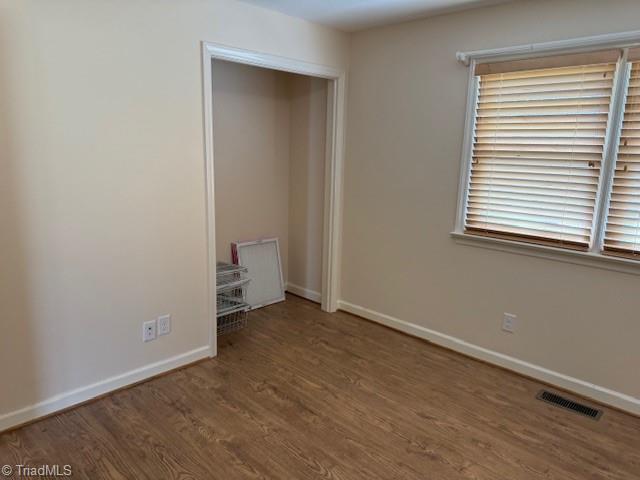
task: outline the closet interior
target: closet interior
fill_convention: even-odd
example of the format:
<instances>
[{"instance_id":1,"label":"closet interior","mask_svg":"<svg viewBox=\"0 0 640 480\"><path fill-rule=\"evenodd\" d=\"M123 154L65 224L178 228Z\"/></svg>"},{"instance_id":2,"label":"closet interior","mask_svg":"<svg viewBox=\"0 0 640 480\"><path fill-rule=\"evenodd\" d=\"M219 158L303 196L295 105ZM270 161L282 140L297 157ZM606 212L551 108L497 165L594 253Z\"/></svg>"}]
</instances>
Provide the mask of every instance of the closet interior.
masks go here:
<instances>
[{"instance_id":1,"label":"closet interior","mask_svg":"<svg viewBox=\"0 0 640 480\"><path fill-rule=\"evenodd\" d=\"M232 243L278 238L284 290L320 303L322 288L322 261L326 157L328 80L220 60L212 60L216 257L220 269L226 271L233 262ZM225 323L225 318L218 318L218 335L246 326L246 312L234 317L234 326L221 330L220 325ZM259 288L257 282L242 283L244 289Z\"/></svg>"}]
</instances>

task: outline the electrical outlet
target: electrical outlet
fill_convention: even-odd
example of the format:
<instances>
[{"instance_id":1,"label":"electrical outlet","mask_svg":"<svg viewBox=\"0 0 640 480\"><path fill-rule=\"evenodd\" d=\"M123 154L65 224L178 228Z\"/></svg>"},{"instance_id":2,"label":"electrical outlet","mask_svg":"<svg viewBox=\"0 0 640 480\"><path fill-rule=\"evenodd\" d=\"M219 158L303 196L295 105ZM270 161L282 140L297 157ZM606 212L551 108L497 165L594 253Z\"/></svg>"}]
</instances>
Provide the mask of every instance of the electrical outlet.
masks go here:
<instances>
[{"instance_id":1,"label":"electrical outlet","mask_svg":"<svg viewBox=\"0 0 640 480\"><path fill-rule=\"evenodd\" d=\"M508 313L504 313L503 316L502 326L502 330L509 333L515 333L515 332L517 317L516 315Z\"/></svg>"},{"instance_id":2,"label":"electrical outlet","mask_svg":"<svg viewBox=\"0 0 640 480\"><path fill-rule=\"evenodd\" d=\"M172 315L169 314L158 317L157 322L157 330L158 336L166 335L171 332L171 316Z\"/></svg>"},{"instance_id":3,"label":"electrical outlet","mask_svg":"<svg viewBox=\"0 0 640 480\"><path fill-rule=\"evenodd\" d=\"M143 342L148 342L156 339L157 324L155 320L151 320L143 323Z\"/></svg>"}]
</instances>

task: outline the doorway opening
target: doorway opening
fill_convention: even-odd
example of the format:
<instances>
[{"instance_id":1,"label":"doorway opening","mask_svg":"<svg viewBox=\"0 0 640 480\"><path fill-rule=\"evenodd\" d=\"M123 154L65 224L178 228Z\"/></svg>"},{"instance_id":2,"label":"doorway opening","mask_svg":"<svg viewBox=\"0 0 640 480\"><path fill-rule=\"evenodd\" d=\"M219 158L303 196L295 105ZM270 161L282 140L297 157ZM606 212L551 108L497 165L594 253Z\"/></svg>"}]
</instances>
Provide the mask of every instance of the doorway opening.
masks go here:
<instances>
[{"instance_id":1,"label":"doorway opening","mask_svg":"<svg viewBox=\"0 0 640 480\"><path fill-rule=\"evenodd\" d=\"M270 237L279 237L286 290L319 303L324 311L337 311L341 194L343 121L345 72L294 60L203 43L203 83L209 264L210 347L212 357L217 354L215 283L216 261L230 261L230 242Z\"/></svg>"}]
</instances>

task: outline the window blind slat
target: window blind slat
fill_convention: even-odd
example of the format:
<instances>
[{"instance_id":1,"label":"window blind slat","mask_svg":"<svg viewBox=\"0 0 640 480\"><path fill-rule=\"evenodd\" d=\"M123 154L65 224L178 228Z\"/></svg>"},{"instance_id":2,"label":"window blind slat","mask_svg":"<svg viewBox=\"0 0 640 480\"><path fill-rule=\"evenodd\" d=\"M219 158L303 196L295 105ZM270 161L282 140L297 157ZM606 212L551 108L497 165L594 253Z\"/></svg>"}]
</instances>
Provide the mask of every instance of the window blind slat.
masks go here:
<instances>
[{"instance_id":1,"label":"window blind slat","mask_svg":"<svg viewBox=\"0 0 640 480\"><path fill-rule=\"evenodd\" d=\"M597 146L583 145L578 144L577 141L558 145L535 145L531 143L503 144L492 143L488 144L476 142L474 146L478 153L499 152L512 152L525 154L529 152L534 153L536 152L549 154L558 153L589 153L602 154L602 149Z\"/></svg>"},{"instance_id":2,"label":"window blind slat","mask_svg":"<svg viewBox=\"0 0 640 480\"><path fill-rule=\"evenodd\" d=\"M479 163L478 168L482 168L482 165L510 165L531 166L555 168L598 168L598 162L594 160L586 158L578 158L568 159L558 158L556 159L552 158L544 159L532 157L502 156L481 156L472 158ZM628 168L640 168L631 164Z\"/></svg>"},{"instance_id":3,"label":"window blind slat","mask_svg":"<svg viewBox=\"0 0 640 480\"><path fill-rule=\"evenodd\" d=\"M520 88L523 92L529 89L541 89L548 85L551 86L552 91L556 89L566 89L568 85L573 85L579 83L587 87L610 80L610 76L601 72L591 73L585 71L578 74L557 74L539 77L509 78L504 77L500 79L498 75L488 75L484 76L484 86L489 89Z\"/></svg>"},{"instance_id":4,"label":"window blind slat","mask_svg":"<svg viewBox=\"0 0 640 480\"><path fill-rule=\"evenodd\" d=\"M491 190L490 192L484 192L480 191L469 197L469 205L474 204L489 204L503 202L508 205L512 204L516 205L525 204L547 205L557 209L559 208L574 209L581 209L581 211L589 211L589 199L585 199L574 197L569 197L562 207L557 206L558 201L564 200L564 197L549 195L534 194L532 193L525 195L515 193Z\"/></svg>"},{"instance_id":5,"label":"window blind slat","mask_svg":"<svg viewBox=\"0 0 640 480\"><path fill-rule=\"evenodd\" d=\"M511 192L481 191L469 198L468 206L498 205L531 207L557 211L573 211L583 213L592 213L589 209L589 199L579 198L573 197L568 199L568 201L559 207L557 201L565 197L554 195L538 195L532 194L524 195Z\"/></svg>"},{"instance_id":6,"label":"window blind slat","mask_svg":"<svg viewBox=\"0 0 640 480\"><path fill-rule=\"evenodd\" d=\"M630 80L626 94L622 127L618 144L618 153L613 177L613 181L604 239L604 252L610 254L631 256L640 254L640 62L631 64ZM637 54L640 50L632 49L629 53L629 60L640 60Z\"/></svg>"},{"instance_id":7,"label":"window blind slat","mask_svg":"<svg viewBox=\"0 0 640 480\"><path fill-rule=\"evenodd\" d=\"M517 189L510 188L507 186L498 185L487 187L480 185L476 185L474 189L476 191L470 196L476 196L497 197L501 194L509 194L516 195L520 194L524 197L543 197L549 199L564 200L566 197L566 202L576 201L592 203L595 198L595 192L574 191L563 189L556 191L550 189L527 187L520 187ZM559 202L560 206L565 203Z\"/></svg>"},{"instance_id":8,"label":"window blind slat","mask_svg":"<svg viewBox=\"0 0 640 480\"><path fill-rule=\"evenodd\" d=\"M497 117L502 118L508 118L526 115L535 116L542 116L573 115L577 116L582 115L605 114L609 111L608 105L592 105L585 103L584 105L570 106L571 108L565 105L555 106L540 106L533 108L522 107L520 108L479 108L477 114L479 118L493 119ZM640 113L640 108L634 108L632 113Z\"/></svg>"},{"instance_id":9,"label":"window blind slat","mask_svg":"<svg viewBox=\"0 0 640 480\"><path fill-rule=\"evenodd\" d=\"M529 230L538 230L538 234L569 234L577 237L581 236L587 222L581 223L562 219L557 219L550 217L546 217L531 215L515 215L503 214L500 212L493 212L489 214L484 213L479 215L470 214L470 217L475 217L479 221L495 225L503 225L506 227L512 227L515 219L518 223L518 227L513 228L523 228Z\"/></svg>"},{"instance_id":10,"label":"window blind slat","mask_svg":"<svg viewBox=\"0 0 640 480\"><path fill-rule=\"evenodd\" d=\"M506 91L508 89L501 89L494 92L484 92L478 101L482 105L493 102L499 102L503 101L508 102L539 101L553 99L590 98L591 99L604 99L608 98L608 92L605 88L597 87L584 88L582 92L571 89L561 89L555 91L545 90L547 91L534 90L527 92L523 92L522 89L517 89L511 93Z\"/></svg>"},{"instance_id":11,"label":"window blind slat","mask_svg":"<svg viewBox=\"0 0 640 480\"><path fill-rule=\"evenodd\" d=\"M568 146L569 151L575 151L574 146L589 147L593 145L603 147L603 137L591 137L577 134L570 136L543 136L532 134L526 135L513 135L495 134L492 136L477 136L475 146L490 148L495 145L502 146L507 146L511 144L521 145L525 140L529 146L538 145L553 148L558 145ZM635 139L629 138L624 148L637 146ZM630 151L634 148L628 148Z\"/></svg>"},{"instance_id":12,"label":"window blind slat","mask_svg":"<svg viewBox=\"0 0 640 480\"><path fill-rule=\"evenodd\" d=\"M547 95L545 98L526 98L532 95L521 95L519 98L511 96L502 96L496 95L479 99L479 110L492 109L530 108L535 109L552 106L583 108L586 106L601 105L609 105L610 96L606 96L584 95L582 91L575 91L571 97L567 92L563 97L557 98L553 98Z\"/></svg>"},{"instance_id":13,"label":"window blind slat","mask_svg":"<svg viewBox=\"0 0 640 480\"><path fill-rule=\"evenodd\" d=\"M550 138L561 137L570 138L575 137L600 138L604 135L605 129L594 127L586 127L578 125L572 129L567 125L560 125L554 128L549 128L543 125L538 126L526 126L522 128L517 128L517 126L495 127L493 129L481 128L477 129L476 134L477 141L484 139L505 137L508 138ZM636 137L640 138L640 129L627 129L627 135L634 138Z\"/></svg>"},{"instance_id":14,"label":"window blind slat","mask_svg":"<svg viewBox=\"0 0 640 480\"><path fill-rule=\"evenodd\" d=\"M587 165L581 166L578 164L567 164L559 165L551 162L538 164L526 161L518 162L518 158L508 162L496 162L489 159L486 162L478 163L475 169L479 172L491 172L495 171L539 174L560 175L570 175L574 174L585 176L592 176L592 168Z\"/></svg>"},{"instance_id":15,"label":"window blind slat","mask_svg":"<svg viewBox=\"0 0 640 480\"><path fill-rule=\"evenodd\" d=\"M602 158L602 154L584 153L577 154L574 152L535 152L531 151L526 153L509 151L503 151L481 152L475 152L472 158L479 161L495 158L502 158L543 161L547 159L551 161L577 161L600 162Z\"/></svg>"},{"instance_id":16,"label":"window blind slat","mask_svg":"<svg viewBox=\"0 0 640 480\"><path fill-rule=\"evenodd\" d=\"M552 219L567 219L571 221L578 222L582 221L591 223L592 219L592 215L573 211L568 209L562 210L552 210L546 209L538 205L533 204L527 207L523 207L508 205L503 205L495 203L489 203L490 210L494 215L498 215L504 217L511 215L515 215L519 218L522 216L528 216L531 218L541 218L537 215L544 214L543 218ZM469 215L475 215L482 216L487 213L486 206L469 205Z\"/></svg>"},{"instance_id":17,"label":"window blind slat","mask_svg":"<svg viewBox=\"0 0 640 480\"><path fill-rule=\"evenodd\" d=\"M469 233L586 249L589 245L612 92L615 62L548 68L510 72L480 74L475 120L471 173L469 182L465 226ZM637 115L629 127L639 129L627 138L626 149L640 151L640 102Z\"/></svg>"}]
</instances>

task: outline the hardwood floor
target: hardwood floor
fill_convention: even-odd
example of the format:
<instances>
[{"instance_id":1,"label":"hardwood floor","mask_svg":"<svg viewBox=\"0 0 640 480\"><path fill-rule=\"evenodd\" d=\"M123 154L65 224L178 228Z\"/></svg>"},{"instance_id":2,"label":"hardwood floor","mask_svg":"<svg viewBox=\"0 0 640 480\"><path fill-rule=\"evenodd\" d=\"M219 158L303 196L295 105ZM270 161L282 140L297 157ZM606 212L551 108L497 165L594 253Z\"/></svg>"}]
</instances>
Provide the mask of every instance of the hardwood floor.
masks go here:
<instances>
[{"instance_id":1,"label":"hardwood floor","mask_svg":"<svg viewBox=\"0 0 640 480\"><path fill-rule=\"evenodd\" d=\"M326 315L314 304L290 295L286 302L252 312L249 327L224 339L217 357L0 436L0 464L70 464L75 478L108 479L228 479L251 478L278 479L475 479L532 480L640 479L640 419L607 408L599 422L535 401L540 384L344 313Z\"/></svg>"}]
</instances>

